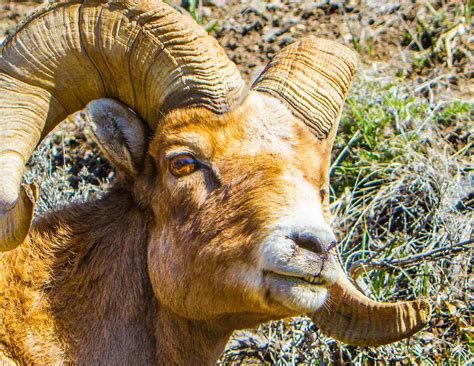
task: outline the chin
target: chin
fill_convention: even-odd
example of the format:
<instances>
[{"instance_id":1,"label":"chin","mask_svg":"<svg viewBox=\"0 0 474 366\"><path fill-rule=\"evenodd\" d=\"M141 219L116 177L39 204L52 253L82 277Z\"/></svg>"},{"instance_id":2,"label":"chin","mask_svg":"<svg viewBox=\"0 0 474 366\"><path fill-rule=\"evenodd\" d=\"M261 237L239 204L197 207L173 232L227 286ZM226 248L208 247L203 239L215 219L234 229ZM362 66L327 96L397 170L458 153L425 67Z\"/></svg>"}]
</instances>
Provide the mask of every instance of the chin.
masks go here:
<instances>
[{"instance_id":1,"label":"chin","mask_svg":"<svg viewBox=\"0 0 474 366\"><path fill-rule=\"evenodd\" d=\"M294 315L316 311L324 305L328 297L328 291L326 286L312 283L298 278L281 276L273 273L266 275L266 284L269 291L270 298L296 314Z\"/></svg>"}]
</instances>

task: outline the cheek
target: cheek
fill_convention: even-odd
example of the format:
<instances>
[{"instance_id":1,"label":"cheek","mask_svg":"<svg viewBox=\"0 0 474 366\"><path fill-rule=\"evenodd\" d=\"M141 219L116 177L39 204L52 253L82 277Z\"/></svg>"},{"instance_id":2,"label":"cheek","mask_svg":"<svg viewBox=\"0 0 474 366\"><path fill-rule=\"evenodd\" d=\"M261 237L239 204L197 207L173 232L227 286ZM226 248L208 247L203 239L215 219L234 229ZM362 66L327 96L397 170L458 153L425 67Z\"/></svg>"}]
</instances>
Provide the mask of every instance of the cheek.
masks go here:
<instances>
[{"instance_id":1,"label":"cheek","mask_svg":"<svg viewBox=\"0 0 474 366\"><path fill-rule=\"evenodd\" d=\"M215 183L210 180L206 171L202 170L178 179L173 177L168 173L164 179L166 181L164 182L169 200L170 207L175 207L181 217L183 209L188 208L194 209L204 205L211 192L216 188Z\"/></svg>"},{"instance_id":2,"label":"cheek","mask_svg":"<svg viewBox=\"0 0 474 366\"><path fill-rule=\"evenodd\" d=\"M184 317L192 319L206 319L221 313L226 313L259 310L263 309L265 305L261 292L263 281L261 272L255 269L254 260L244 253L241 242L235 243L228 241L222 246L218 236L208 242L190 242L189 238L184 240L184 244L175 241L165 229L152 237L148 246L148 271L154 293L159 303Z\"/></svg>"},{"instance_id":3,"label":"cheek","mask_svg":"<svg viewBox=\"0 0 474 366\"><path fill-rule=\"evenodd\" d=\"M148 245L148 272L155 295L162 304L171 308L179 312L185 301L187 282L188 284L188 277L186 271L187 266L185 253L180 253L176 246L171 244L174 242L166 231L153 234Z\"/></svg>"}]
</instances>

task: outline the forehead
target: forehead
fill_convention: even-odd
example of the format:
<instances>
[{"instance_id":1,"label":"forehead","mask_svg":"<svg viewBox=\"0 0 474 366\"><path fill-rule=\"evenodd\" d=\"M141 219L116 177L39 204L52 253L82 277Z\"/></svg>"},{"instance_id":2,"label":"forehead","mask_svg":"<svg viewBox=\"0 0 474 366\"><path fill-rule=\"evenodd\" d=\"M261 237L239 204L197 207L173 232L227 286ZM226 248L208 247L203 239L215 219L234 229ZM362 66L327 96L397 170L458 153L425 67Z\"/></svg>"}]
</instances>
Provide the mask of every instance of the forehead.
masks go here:
<instances>
[{"instance_id":1,"label":"forehead","mask_svg":"<svg viewBox=\"0 0 474 366\"><path fill-rule=\"evenodd\" d=\"M299 123L284 106L276 100L259 93L252 93L245 102L242 107L238 109L229 117L236 121L238 126L235 130L241 139L239 141L241 149L250 155L256 155L261 152L267 152L287 154L291 152L301 133Z\"/></svg>"},{"instance_id":2,"label":"forehead","mask_svg":"<svg viewBox=\"0 0 474 366\"><path fill-rule=\"evenodd\" d=\"M171 112L165 119L159 129L151 150L161 151L172 148L186 147L200 152L208 158L215 158L227 155L238 156L255 156L268 153L287 156L297 153L301 155L305 151L314 156L324 154L325 144L321 143L313 136L302 122L295 118L285 106L275 99L260 93L252 92L241 106L230 112L223 115L216 115L203 108L197 108L183 109Z\"/></svg>"}]
</instances>

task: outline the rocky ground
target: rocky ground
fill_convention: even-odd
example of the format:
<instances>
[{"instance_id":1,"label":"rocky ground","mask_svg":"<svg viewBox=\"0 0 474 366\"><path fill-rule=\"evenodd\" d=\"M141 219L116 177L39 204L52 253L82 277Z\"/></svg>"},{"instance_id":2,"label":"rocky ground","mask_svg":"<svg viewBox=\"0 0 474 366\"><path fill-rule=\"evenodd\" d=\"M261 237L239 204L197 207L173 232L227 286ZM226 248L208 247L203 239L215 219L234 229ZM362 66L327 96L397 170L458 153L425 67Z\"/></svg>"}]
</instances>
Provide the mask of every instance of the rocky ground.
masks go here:
<instances>
[{"instance_id":1,"label":"rocky ground","mask_svg":"<svg viewBox=\"0 0 474 366\"><path fill-rule=\"evenodd\" d=\"M413 0L307 1L206 0L173 2L181 11L189 13L213 34L239 68L247 81L251 82L279 49L309 34L336 40L354 49L360 56L359 71L348 98L334 150L332 176L332 205L335 227L341 238L342 261L355 277L359 288L374 298L390 301L427 295L435 310L428 328L409 341L374 349L345 346L318 333L315 326L305 317L267 324L235 335L222 358L222 364L251 363L282 364L306 364L396 362L404 364L467 364L474 361L472 349L474 336L473 322L472 241L473 185L472 156L474 108L472 6L470 1L417 1ZM63 123L60 129L45 140L32 160L27 178L41 182L42 194L38 207L42 211L74 199L87 199L105 188L114 176L113 170L84 132L84 126ZM4 1L0 2L0 39L39 4L33 2ZM362 262L365 269L362 275L355 275Z\"/></svg>"},{"instance_id":2,"label":"rocky ground","mask_svg":"<svg viewBox=\"0 0 474 366\"><path fill-rule=\"evenodd\" d=\"M209 1L204 3L210 5L202 12L210 19L220 19L214 34L249 79L253 79L280 48L310 34L336 40L349 46L360 54L363 71L382 75L414 80L417 84L434 82L433 87L440 90L454 91L457 96L472 97L473 90L472 83L473 72L472 41L466 11L461 2L445 2L387 1L291 1L278 0L274 1Z\"/></svg>"}]
</instances>

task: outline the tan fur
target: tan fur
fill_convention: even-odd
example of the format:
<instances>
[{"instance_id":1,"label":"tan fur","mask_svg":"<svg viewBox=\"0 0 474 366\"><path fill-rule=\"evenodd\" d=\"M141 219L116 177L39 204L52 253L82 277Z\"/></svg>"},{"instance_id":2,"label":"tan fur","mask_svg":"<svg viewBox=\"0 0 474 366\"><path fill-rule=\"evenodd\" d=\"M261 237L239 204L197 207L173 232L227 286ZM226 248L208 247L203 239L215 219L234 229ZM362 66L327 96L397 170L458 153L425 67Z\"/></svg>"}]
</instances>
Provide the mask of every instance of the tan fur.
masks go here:
<instances>
[{"instance_id":1,"label":"tan fur","mask_svg":"<svg viewBox=\"0 0 474 366\"><path fill-rule=\"evenodd\" d=\"M285 175L301 175L317 192L327 188L329 144L319 141L283 107L253 96L240 108L220 116L199 108L175 110L165 118L156 132L141 170L132 182L120 181L102 198L93 202L69 205L37 219L26 241L16 250L0 255L0 351L20 364L57 364L61 363L119 365L175 364L190 365L215 363L233 330L251 326L266 320L296 315L294 311L273 300L258 282L261 274L255 273L259 259L259 245L298 189L283 179ZM212 166L214 172L203 169L178 180L167 173L166 153L179 150L190 151ZM326 200L321 195L314 200Z\"/></svg>"}]
</instances>

